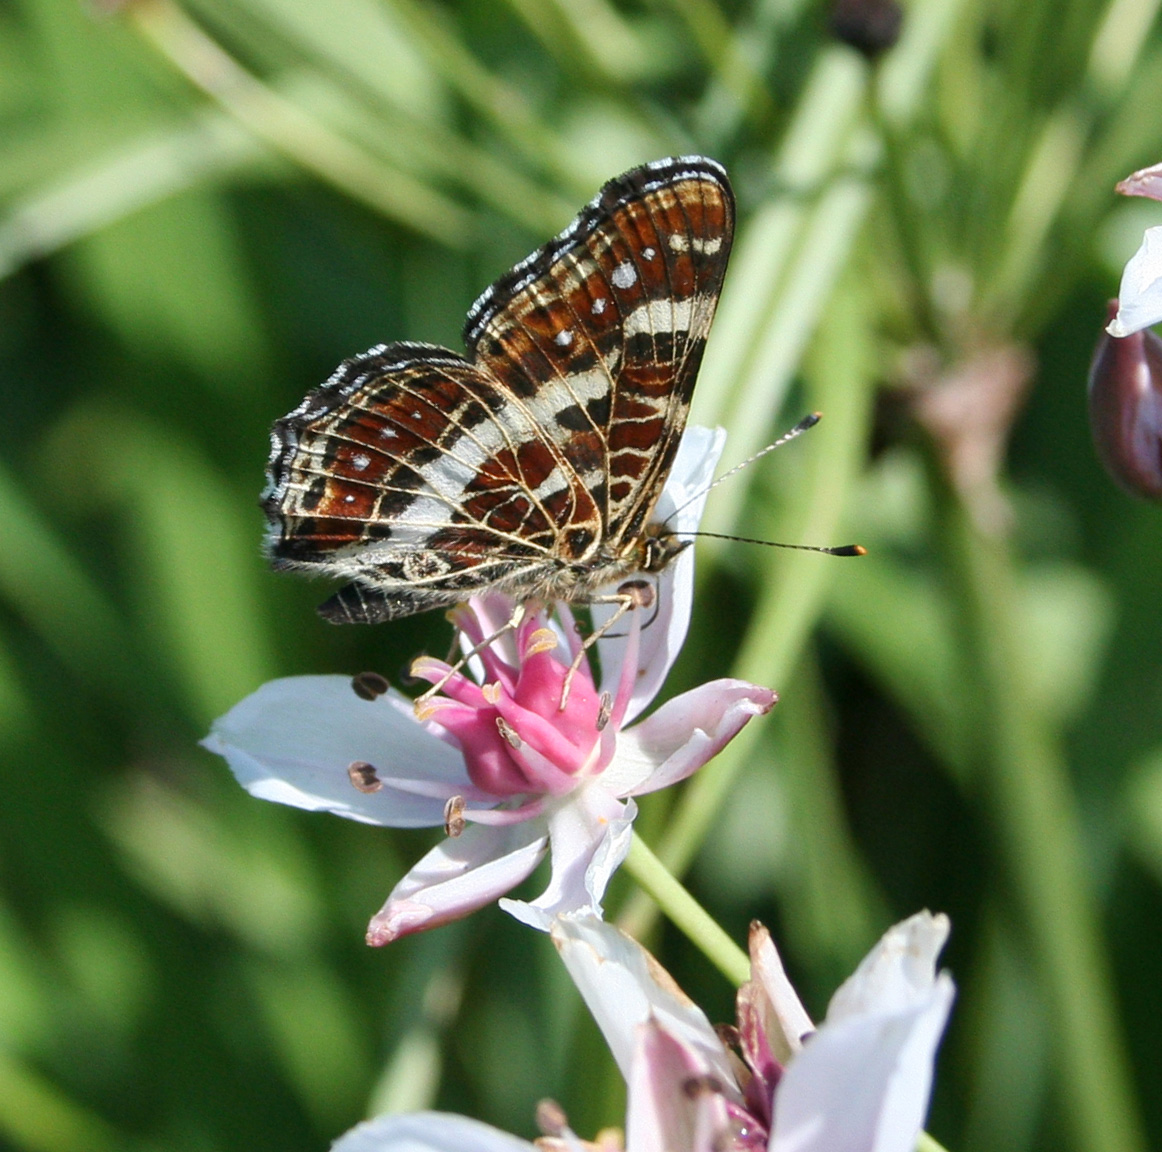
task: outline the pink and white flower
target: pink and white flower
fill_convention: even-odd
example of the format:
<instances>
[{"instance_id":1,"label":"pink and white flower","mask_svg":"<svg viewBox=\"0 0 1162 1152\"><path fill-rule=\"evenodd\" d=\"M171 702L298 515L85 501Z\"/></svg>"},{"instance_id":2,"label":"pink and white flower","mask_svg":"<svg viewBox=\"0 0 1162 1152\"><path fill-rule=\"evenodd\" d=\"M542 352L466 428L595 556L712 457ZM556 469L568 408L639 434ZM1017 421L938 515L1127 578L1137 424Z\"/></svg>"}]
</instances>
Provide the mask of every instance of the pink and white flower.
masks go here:
<instances>
[{"instance_id":1,"label":"pink and white flower","mask_svg":"<svg viewBox=\"0 0 1162 1152\"><path fill-rule=\"evenodd\" d=\"M790 984L768 933L759 927L751 937L752 978L739 992L739 1023L729 1052L704 1015L637 943L591 916L561 917L553 927L553 940L604 1034L629 1086L625 1146L634 1152L913 1152L927 1110L936 1053L955 991L950 977L934 967L948 932L947 918L923 912L890 929L832 999L825 1020L816 1030ZM357 1126L333 1145L334 1152L528 1152L535 1146L477 1122L437 1112L380 1117ZM582 1146L569 1132L566 1140L544 1142L553 1148Z\"/></svg>"},{"instance_id":2,"label":"pink and white flower","mask_svg":"<svg viewBox=\"0 0 1162 1152\"><path fill-rule=\"evenodd\" d=\"M606 885L628 850L636 808L632 798L684 779L716 754L751 717L766 712L777 699L770 690L736 680L713 680L664 704L645 720L627 727L651 701L681 647L688 626L693 576L692 549L687 549L661 574L655 607L634 611L597 644L604 679L599 688L585 659L572 679L565 709L559 708L565 678L580 644L567 609L532 614L470 661L475 679L429 657L416 661L415 673L443 689L419 705L391 690L370 701L355 694L350 680L340 676L296 677L269 682L215 723L204 745L225 757L242 785L258 797L394 828L445 825L451 834L404 875L368 928L368 943L378 944L461 917L512 890L552 850L549 888L535 902L503 901L503 906L520 919L545 931L559 912L598 912ZM685 435L657 512L680 534L695 530L724 435L692 427ZM496 595L476 599L455 618L468 648L494 633L512 614L512 601Z\"/></svg>"},{"instance_id":3,"label":"pink and white flower","mask_svg":"<svg viewBox=\"0 0 1162 1152\"><path fill-rule=\"evenodd\" d=\"M1105 330L1113 337L1124 338L1162 321L1162 225L1146 229L1141 246L1126 264L1119 289L1117 312ZM1136 172L1118 184L1116 190L1125 195L1162 200L1162 163Z\"/></svg>"}]
</instances>

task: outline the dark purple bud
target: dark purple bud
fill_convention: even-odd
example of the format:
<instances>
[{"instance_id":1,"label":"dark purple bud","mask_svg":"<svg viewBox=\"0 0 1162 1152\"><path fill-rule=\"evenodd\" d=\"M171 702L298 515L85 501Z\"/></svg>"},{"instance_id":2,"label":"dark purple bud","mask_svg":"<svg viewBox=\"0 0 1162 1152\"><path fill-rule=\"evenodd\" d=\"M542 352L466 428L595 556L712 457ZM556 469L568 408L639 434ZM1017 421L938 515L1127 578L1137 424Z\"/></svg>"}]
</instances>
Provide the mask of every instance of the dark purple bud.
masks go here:
<instances>
[{"instance_id":1,"label":"dark purple bud","mask_svg":"<svg viewBox=\"0 0 1162 1152\"><path fill-rule=\"evenodd\" d=\"M835 38L859 51L867 58L873 60L896 44L902 23L902 10L897 0L836 0L831 12L830 27Z\"/></svg>"},{"instance_id":2,"label":"dark purple bud","mask_svg":"<svg viewBox=\"0 0 1162 1152\"><path fill-rule=\"evenodd\" d=\"M1088 389L1090 423L1098 455L1109 473L1129 492L1147 499L1162 500L1162 340L1147 329L1121 338L1104 333L1097 347L1090 371ZM1111 301L1109 318L1116 314L1117 301Z\"/></svg>"}]
</instances>

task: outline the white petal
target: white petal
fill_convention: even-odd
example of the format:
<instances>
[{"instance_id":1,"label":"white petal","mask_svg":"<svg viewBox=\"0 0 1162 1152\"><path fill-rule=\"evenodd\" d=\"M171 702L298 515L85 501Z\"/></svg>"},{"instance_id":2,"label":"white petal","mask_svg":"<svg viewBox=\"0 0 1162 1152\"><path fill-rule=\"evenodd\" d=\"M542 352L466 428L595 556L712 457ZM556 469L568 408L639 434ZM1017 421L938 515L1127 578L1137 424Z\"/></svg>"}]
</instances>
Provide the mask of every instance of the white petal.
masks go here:
<instances>
[{"instance_id":1,"label":"white petal","mask_svg":"<svg viewBox=\"0 0 1162 1152\"><path fill-rule=\"evenodd\" d=\"M764 927L751 926L751 957L752 979L757 982L765 992L781 1035L768 1035L768 1041L777 1059L784 1061L801 1049L803 1038L814 1031L814 1025L791 984L769 931Z\"/></svg>"},{"instance_id":2,"label":"white petal","mask_svg":"<svg viewBox=\"0 0 1162 1152\"><path fill-rule=\"evenodd\" d=\"M411 707L402 697L383 697L369 702L356 696L346 676L305 676L270 681L215 721L202 746L225 757L239 782L254 796L315 811L322 810L363 822L396 827L417 827L443 824L443 805L451 794L474 795L459 751L431 734L402 710ZM355 789L347 769L354 760L373 764L381 777L406 777L434 795L415 795L389 786L370 794Z\"/></svg>"},{"instance_id":3,"label":"white petal","mask_svg":"<svg viewBox=\"0 0 1162 1152\"><path fill-rule=\"evenodd\" d=\"M930 943L940 931L937 918L927 917L928 924L917 924L918 917L892 930L837 995L826 1021L791 1061L775 1093L775 1121L768 1152L913 1152L928 1107L935 1054L954 995L952 980L944 973L934 977L928 960Z\"/></svg>"},{"instance_id":4,"label":"white petal","mask_svg":"<svg viewBox=\"0 0 1162 1152\"><path fill-rule=\"evenodd\" d=\"M696 1053L699 1063L720 1082L730 1099L739 1099L734 1073L721 1043L702 1010L689 1000L669 975L647 951L624 933L592 916L560 917L552 927L552 938L570 974L604 1036L623 1075L630 1083L635 1051L639 1042L638 1028L648 1020L655 1019L669 1035Z\"/></svg>"},{"instance_id":5,"label":"white petal","mask_svg":"<svg viewBox=\"0 0 1162 1152\"><path fill-rule=\"evenodd\" d=\"M848 1017L866 1013L903 1011L927 1000L935 978L936 962L951 928L946 916L923 911L890 928L855 971L834 994L828 1008L827 1022L836 1022Z\"/></svg>"},{"instance_id":6,"label":"white petal","mask_svg":"<svg viewBox=\"0 0 1162 1152\"><path fill-rule=\"evenodd\" d=\"M556 917L568 913L590 913L601 916L601 903L610 878L623 861L630 847L633 821L638 811L632 801L622 803L596 781L575 792L550 815L548 823L552 857L552 870L550 882L544 893L534 901L501 900L501 907L519 920L541 931L549 931Z\"/></svg>"},{"instance_id":7,"label":"white petal","mask_svg":"<svg viewBox=\"0 0 1162 1152\"><path fill-rule=\"evenodd\" d=\"M670 1035L653 1017L638 1028L638 1040L629 1081L626 1132L626 1147L634 1152L713 1152L724 1145L723 1134L728 1130L729 1118L723 1094L707 1088L691 1091L689 1086L710 1071L701 1063L697 1053Z\"/></svg>"},{"instance_id":8,"label":"white petal","mask_svg":"<svg viewBox=\"0 0 1162 1152\"><path fill-rule=\"evenodd\" d=\"M1146 229L1142 245L1130 259L1124 270L1118 296L1119 310L1106 329L1114 337L1124 337L1162 321L1162 226Z\"/></svg>"},{"instance_id":9,"label":"white petal","mask_svg":"<svg viewBox=\"0 0 1162 1152\"><path fill-rule=\"evenodd\" d=\"M752 717L763 714L773 706L777 698L773 691L734 679L721 679L704 684L665 703L648 718L628 731L619 732L614 757L601 776L605 786L618 795L640 795L666 787L689 776L719 752Z\"/></svg>"},{"instance_id":10,"label":"white petal","mask_svg":"<svg viewBox=\"0 0 1162 1152\"><path fill-rule=\"evenodd\" d=\"M623 723L629 723L646 708L660 688L682 646L688 630L693 594L694 546L683 551L658 577L658 610L649 609L649 624L641 633L638 664L639 676ZM708 488L725 445L725 430L688 426L680 443L671 472L653 515L653 521L664 523L677 534L694 532L700 521ZM618 636L602 638L598 644L604 689L616 695L618 678L625 654L625 628L614 626ZM599 604L591 610L595 627L607 620L614 609ZM603 590L616 593L616 585Z\"/></svg>"},{"instance_id":11,"label":"white petal","mask_svg":"<svg viewBox=\"0 0 1162 1152\"><path fill-rule=\"evenodd\" d=\"M457 1115L432 1112L381 1116L358 1125L332 1144L330 1152L535 1152L534 1145L481 1122Z\"/></svg>"},{"instance_id":12,"label":"white petal","mask_svg":"<svg viewBox=\"0 0 1162 1152\"><path fill-rule=\"evenodd\" d=\"M548 843L543 820L532 820L504 827L471 825L458 838L447 838L422 858L397 885L380 911L371 921L367 933L368 944L381 945L408 934L436 926L463 917L511 890L535 869L545 852Z\"/></svg>"}]
</instances>

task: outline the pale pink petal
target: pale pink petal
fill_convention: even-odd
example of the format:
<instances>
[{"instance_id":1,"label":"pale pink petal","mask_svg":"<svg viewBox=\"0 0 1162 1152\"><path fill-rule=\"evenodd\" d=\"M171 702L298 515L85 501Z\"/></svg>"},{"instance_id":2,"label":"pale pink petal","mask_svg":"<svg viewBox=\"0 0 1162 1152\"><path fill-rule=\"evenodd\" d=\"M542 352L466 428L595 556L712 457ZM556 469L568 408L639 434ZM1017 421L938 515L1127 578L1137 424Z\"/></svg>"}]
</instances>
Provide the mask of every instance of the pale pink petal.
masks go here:
<instances>
[{"instance_id":1,"label":"pale pink petal","mask_svg":"<svg viewBox=\"0 0 1162 1152\"><path fill-rule=\"evenodd\" d=\"M654 791L686 778L716 755L751 718L769 711L778 698L773 691L735 679L721 679L704 684L665 703L656 712L630 730L619 733L615 757L603 774L602 780L609 789L619 795L639 795Z\"/></svg>"},{"instance_id":2,"label":"pale pink petal","mask_svg":"<svg viewBox=\"0 0 1162 1152\"><path fill-rule=\"evenodd\" d=\"M632 836L632 826L637 810L632 801L622 802L594 781L574 793L548 817L552 869L550 882L544 893L533 902L502 899L501 907L522 922L542 931L549 931L557 915L584 912L601 913L601 903L609 880L628 852Z\"/></svg>"},{"instance_id":3,"label":"pale pink petal","mask_svg":"<svg viewBox=\"0 0 1162 1152\"><path fill-rule=\"evenodd\" d=\"M369 702L354 693L350 679L342 676L304 676L269 681L216 721L202 745L225 758L241 784L254 796L314 811L328 811L357 821L395 827L419 827L442 824L445 800L456 793L475 798L460 751L429 733L410 716L411 703L395 693ZM359 791L352 783L347 769L354 760L372 764L382 779L401 778L401 787L386 786L374 794Z\"/></svg>"},{"instance_id":4,"label":"pale pink petal","mask_svg":"<svg viewBox=\"0 0 1162 1152\"><path fill-rule=\"evenodd\" d=\"M638 1026L638 1042L628 1083L626 1147L634 1152L712 1152L721 1147L723 1134L728 1131L729 1119L724 1097L704 1080L710 1070L699 1060L696 1052L671 1036L653 1017Z\"/></svg>"},{"instance_id":5,"label":"pale pink petal","mask_svg":"<svg viewBox=\"0 0 1162 1152\"><path fill-rule=\"evenodd\" d=\"M648 626L642 629L638 659L639 673L630 705L622 723L629 723L646 708L658 692L683 644L688 630L693 597L694 551L693 545L681 553L656 577L659 593L656 607L644 613ZM700 522L708 488L725 444L725 430L689 426L685 431L653 518L678 535L693 533ZM625 651L625 627L614 626L614 635L605 637L597 643L602 673L603 689L615 694ZM591 611L595 627L605 622L614 609L596 604ZM605 594L616 593L616 584L603 589Z\"/></svg>"},{"instance_id":6,"label":"pale pink petal","mask_svg":"<svg viewBox=\"0 0 1162 1152\"><path fill-rule=\"evenodd\" d=\"M775 1095L775 1122L768 1152L913 1152L927 1110L935 1056L955 992L946 973L935 976L929 944L931 929L910 921L892 930L836 996L827 1019L789 1064Z\"/></svg>"},{"instance_id":7,"label":"pale pink petal","mask_svg":"<svg viewBox=\"0 0 1162 1152\"><path fill-rule=\"evenodd\" d=\"M461 918L509 891L533 872L548 848L544 820L531 820L502 827L471 825L458 837L445 839L418 862L397 885L381 910L370 922L366 941L372 945L383 945L402 936Z\"/></svg>"},{"instance_id":8,"label":"pale pink petal","mask_svg":"<svg viewBox=\"0 0 1162 1152\"><path fill-rule=\"evenodd\" d=\"M1139 196L1162 200L1162 163L1137 171L1116 185L1116 191L1122 194L1130 196Z\"/></svg>"},{"instance_id":9,"label":"pale pink petal","mask_svg":"<svg viewBox=\"0 0 1162 1152\"><path fill-rule=\"evenodd\" d=\"M1142 245L1125 266L1118 295L1118 313L1105 329L1114 337L1125 337L1162 321L1162 225L1146 229Z\"/></svg>"},{"instance_id":10,"label":"pale pink petal","mask_svg":"<svg viewBox=\"0 0 1162 1152\"><path fill-rule=\"evenodd\" d=\"M381 1116L358 1125L332 1144L330 1152L536 1152L534 1145L476 1120L453 1114L430 1112Z\"/></svg>"},{"instance_id":11,"label":"pale pink petal","mask_svg":"<svg viewBox=\"0 0 1162 1152\"><path fill-rule=\"evenodd\" d=\"M803 1037L814 1031L814 1026L788 978L779 955L768 930L759 925L751 930L750 949L752 980L762 988L770 1005L774 1019L768 1027L767 1039L776 1058L784 1065L802 1046Z\"/></svg>"},{"instance_id":12,"label":"pale pink petal","mask_svg":"<svg viewBox=\"0 0 1162 1152\"><path fill-rule=\"evenodd\" d=\"M935 976L937 959L949 935L950 924L946 915L922 911L889 929L856 970L834 994L828 1007L827 1022L833 1022L870 1012L904 1011L928 999Z\"/></svg>"},{"instance_id":13,"label":"pale pink petal","mask_svg":"<svg viewBox=\"0 0 1162 1152\"><path fill-rule=\"evenodd\" d=\"M695 1053L698 1064L718 1081L729 1100L741 1100L727 1053L703 1012L688 998L655 959L633 939L594 916L561 917L552 927L552 938L572 978L604 1036L627 1083L633 1077L633 1057L639 1042L638 1028L650 1019L656 1020L670 1036Z\"/></svg>"}]
</instances>

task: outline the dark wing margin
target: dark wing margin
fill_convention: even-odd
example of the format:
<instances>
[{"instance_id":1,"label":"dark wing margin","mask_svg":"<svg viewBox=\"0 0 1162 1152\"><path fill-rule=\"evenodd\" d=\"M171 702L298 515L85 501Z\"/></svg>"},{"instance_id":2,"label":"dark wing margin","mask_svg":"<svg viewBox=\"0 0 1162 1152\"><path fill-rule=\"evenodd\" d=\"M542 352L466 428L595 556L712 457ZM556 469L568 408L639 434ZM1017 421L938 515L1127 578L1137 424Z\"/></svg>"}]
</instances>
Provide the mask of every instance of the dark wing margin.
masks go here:
<instances>
[{"instance_id":1,"label":"dark wing margin","mask_svg":"<svg viewBox=\"0 0 1162 1152\"><path fill-rule=\"evenodd\" d=\"M705 342L721 288L733 236L734 199L726 173L716 162L700 157L678 157L643 166L610 181L564 232L504 275L478 299L468 314L464 335L469 356L504 385L516 404L530 407L561 459L574 489L587 490L600 516L596 526L580 498L561 526L589 551L595 538L612 554L641 535L670 469L684 425ZM564 535L557 546L562 560L586 559Z\"/></svg>"}]
</instances>

